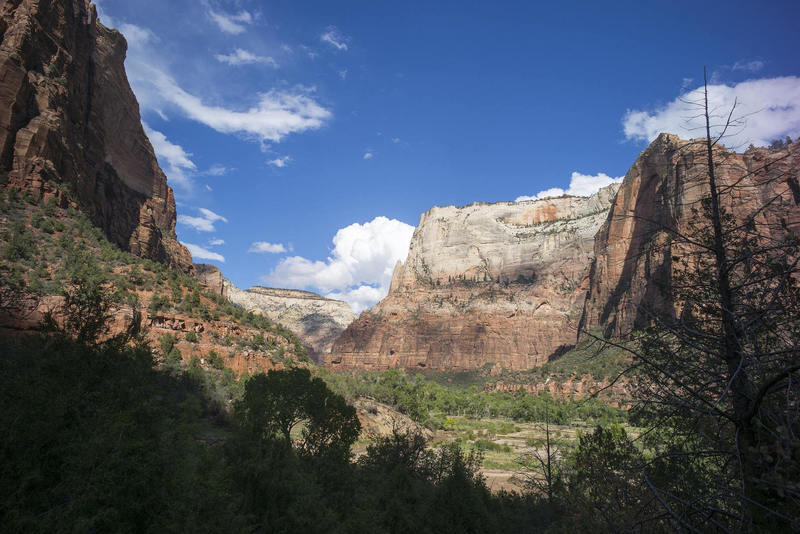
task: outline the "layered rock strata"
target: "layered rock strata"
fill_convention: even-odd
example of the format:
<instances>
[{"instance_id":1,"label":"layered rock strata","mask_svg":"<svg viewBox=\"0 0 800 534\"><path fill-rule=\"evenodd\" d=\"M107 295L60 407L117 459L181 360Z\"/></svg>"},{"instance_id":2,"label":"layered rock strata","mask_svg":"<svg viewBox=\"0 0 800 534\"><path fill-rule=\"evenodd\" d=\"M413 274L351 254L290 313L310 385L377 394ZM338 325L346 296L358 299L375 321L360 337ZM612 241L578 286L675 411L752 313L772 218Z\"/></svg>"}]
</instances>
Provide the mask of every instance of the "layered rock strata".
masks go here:
<instances>
[{"instance_id":1,"label":"layered rock strata","mask_svg":"<svg viewBox=\"0 0 800 534\"><path fill-rule=\"evenodd\" d=\"M124 67L127 43L119 32L105 28L97 19L96 8L87 0L9 0L0 9L0 169L11 187L30 192L34 197L65 202L63 191L66 186L108 238L125 250L191 272L193 268L188 250L177 242L174 230L176 217L174 197L141 124L138 104L129 86Z\"/></svg>"},{"instance_id":2,"label":"layered rock strata","mask_svg":"<svg viewBox=\"0 0 800 534\"><path fill-rule=\"evenodd\" d=\"M471 205L464 207L437 207L423 214L413 237L406 262L396 266L388 296L347 328L324 361L331 367L377 369L393 367L459 370L475 369L491 362L508 369L525 369L539 365L575 344L588 281L587 276L594 249L594 236L605 220L617 187L613 184L589 198L563 196L544 200Z\"/></svg>"},{"instance_id":3,"label":"layered rock strata","mask_svg":"<svg viewBox=\"0 0 800 534\"><path fill-rule=\"evenodd\" d=\"M702 219L701 199L709 195L707 179L707 154L704 142L682 140L675 135L661 134L637 159L626 175L594 244L594 255L582 323L584 329L601 329L608 337L625 337L633 330L648 323L654 315L665 316L675 315L676 306L669 297L669 284L675 272L673 257L685 255L685 239L677 238L673 230L694 239L702 239L697 233L699 227L709 227ZM715 172L724 209L739 222L754 214L754 222L762 239L777 243L789 232L800 235L800 143L795 143L783 150L751 149L742 154L731 152L720 146L714 148Z\"/></svg>"},{"instance_id":4,"label":"layered rock strata","mask_svg":"<svg viewBox=\"0 0 800 534\"><path fill-rule=\"evenodd\" d=\"M273 321L281 324L298 336L310 350L311 356L318 361L329 352L334 341L356 317L347 303L326 298L307 291L265 288L256 286L246 290L240 289L225 279L225 290L227 298L233 303L251 312L263 315Z\"/></svg>"}]
</instances>

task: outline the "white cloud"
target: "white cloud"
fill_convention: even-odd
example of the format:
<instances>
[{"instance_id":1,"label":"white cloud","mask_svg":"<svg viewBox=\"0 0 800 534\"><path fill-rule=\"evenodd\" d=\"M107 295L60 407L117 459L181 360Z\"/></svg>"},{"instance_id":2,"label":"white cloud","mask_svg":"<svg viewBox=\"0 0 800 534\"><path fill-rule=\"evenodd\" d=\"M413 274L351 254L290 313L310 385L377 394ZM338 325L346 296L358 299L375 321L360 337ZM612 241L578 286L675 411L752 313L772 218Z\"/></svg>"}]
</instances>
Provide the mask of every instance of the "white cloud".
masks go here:
<instances>
[{"instance_id":1,"label":"white cloud","mask_svg":"<svg viewBox=\"0 0 800 534\"><path fill-rule=\"evenodd\" d=\"M756 72L760 70L765 66L765 62L758 60L753 60L751 61L737 61L731 68L735 71L740 70L745 71Z\"/></svg>"},{"instance_id":2,"label":"white cloud","mask_svg":"<svg viewBox=\"0 0 800 534\"><path fill-rule=\"evenodd\" d=\"M347 43L348 39L334 26L328 26L325 31L320 37L321 41L325 42L340 51L347 51L348 47Z\"/></svg>"},{"instance_id":3,"label":"white cloud","mask_svg":"<svg viewBox=\"0 0 800 534\"><path fill-rule=\"evenodd\" d=\"M275 244L267 242L253 242L248 252L253 253L282 253L287 252L286 247L282 244L279 243Z\"/></svg>"},{"instance_id":4,"label":"white cloud","mask_svg":"<svg viewBox=\"0 0 800 534\"><path fill-rule=\"evenodd\" d=\"M296 86L287 90L270 90L247 98L252 102L247 108L235 109L206 103L204 99L183 89L166 69L157 65L158 52L149 39L133 39L126 61L126 70L132 86L142 109L153 111L163 116L165 107L173 108L189 118L224 134L239 134L262 143L280 141L287 135L320 128L332 117L332 113L312 98L313 87ZM132 25L126 25L129 35L143 35L148 31Z\"/></svg>"},{"instance_id":5,"label":"white cloud","mask_svg":"<svg viewBox=\"0 0 800 534\"><path fill-rule=\"evenodd\" d=\"M367 152L363 155L363 159L366 160L372 159L374 156L375 155L371 152Z\"/></svg>"},{"instance_id":6,"label":"white cloud","mask_svg":"<svg viewBox=\"0 0 800 534\"><path fill-rule=\"evenodd\" d=\"M343 69L343 70L338 71L339 77L343 80L345 80L347 77L348 71L347 69Z\"/></svg>"},{"instance_id":7,"label":"white cloud","mask_svg":"<svg viewBox=\"0 0 800 534\"><path fill-rule=\"evenodd\" d=\"M752 143L757 146L767 146L772 140L789 135L796 138L800 132L800 78L793 76L755 79L732 85L715 84L708 87L710 108L713 114L712 134L717 136L736 100L737 104L733 116L742 118L739 125L729 129L722 143L731 148L742 148ZM650 111L628 110L623 119L625 137L633 140L652 141L659 133L666 132L692 138L704 136L704 121L697 107L686 103L701 101L703 88L699 87L683 94L665 106Z\"/></svg>"},{"instance_id":8,"label":"white cloud","mask_svg":"<svg viewBox=\"0 0 800 534\"><path fill-rule=\"evenodd\" d=\"M284 156L282 157L278 157L267 162L268 164L276 167L281 168L285 167L291 160L291 156Z\"/></svg>"},{"instance_id":9,"label":"white cloud","mask_svg":"<svg viewBox=\"0 0 800 534\"><path fill-rule=\"evenodd\" d=\"M222 239L214 239L209 241L209 246L220 246L225 244L225 241Z\"/></svg>"},{"instance_id":10,"label":"white cloud","mask_svg":"<svg viewBox=\"0 0 800 534\"><path fill-rule=\"evenodd\" d=\"M148 29L135 25L127 23L120 25L119 30L125 37L129 47L141 47L150 43L157 42L158 38Z\"/></svg>"},{"instance_id":11,"label":"white cloud","mask_svg":"<svg viewBox=\"0 0 800 534\"><path fill-rule=\"evenodd\" d=\"M206 249L200 246L191 243L181 242L190 252L194 260L202 259L218 261L224 263L226 259L221 255L215 252Z\"/></svg>"},{"instance_id":12,"label":"white cloud","mask_svg":"<svg viewBox=\"0 0 800 534\"><path fill-rule=\"evenodd\" d=\"M405 260L414 227L397 220L384 217L377 217L364 224L355 223L337 231L333 239L334 249L325 261L314 261L298 256L284 258L262 281L276 287L312 288L326 294L335 295L349 303L357 311L370 307L387 294L394 266L400 260Z\"/></svg>"},{"instance_id":13,"label":"white cloud","mask_svg":"<svg viewBox=\"0 0 800 534\"><path fill-rule=\"evenodd\" d=\"M191 154L186 152L182 147L169 141L164 134L158 131L151 129L146 123L142 123L146 134L150 141L155 153L165 170L166 174L172 185L178 185L186 189L191 188L191 181L186 172L191 172L196 170L196 166L191 159Z\"/></svg>"},{"instance_id":14,"label":"white cloud","mask_svg":"<svg viewBox=\"0 0 800 534\"><path fill-rule=\"evenodd\" d=\"M392 137L392 142L395 144L399 144L401 142L400 138L394 137L393 139Z\"/></svg>"},{"instance_id":15,"label":"white cloud","mask_svg":"<svg viewBox=\"0 0 800 534\"><path fill-rule=\"evenodd\" d=\"M260 94L258 103L244 111L229 110L223 107L206 105L200 98L182 90L172 78L161 72L155 72L150 82L154 84L160 97L182 110L188 117L221 133L242 133L263 141L278 142L288 134L319 128L331 117L331 113L302 91L294 92L275 90Z\"/></svg>"},{"instance_id":16,"label":"white cloud","mask_svg":"<svg viewBox=\"0 0 800 534\"><path fill-rule=\"evenodd\" d=\"M264 56L260 56L248 51L238 48L236 48L232 54L216 54L214 57L219 61L234 66L253 64L265 64L275 68L279 67L277 63L272 57Z\"/></svg>"},{"instance_id":17,"label":"white cloud","mask_svg":"<svg viewBox=\"0 0 800 534\"><path fill-rule=\"evenodd\" d=\"M558 197L563 195L580 196L587 197L595 193L600 189L614 183L621 183L624 177L618 177L614 178L602 173L595 175L587 175L576 172L573 172L570 181L570 185L568 189L554 188L542 191L535 195L531 196L520 196L515 199L516 202L531 200L536 200L551 197Z\"/></svg>"},{"instance_id":18,"label":"white cloud","mask_svg":"<svg viewBox=\"0 0 800 534\"><path fill-rule=\"evenodd\" d=\"M221 165L215 165L200 174L210 176L222 176L233 170Z\"/></svg>"},{"instance_id":19,"label":"white cloud","mask_svg":"<svg viewBox=\"0 0 800 534\"><path fill-rule=\"evenodd\" d=\"M226 33L236 35L246 32L246 25L252 24L253 18L251 14L246 11L242 11L237 14L230 14L214 11L209 9L208 14L209 18L218 26L220 30Z\"/></svg>"},{"instance_id":20,"label":"white cloud","mask_svg":"<svg viewBox=\"0 0 800 534\"><path fill-rule=\"evenodd\" d=\"M343 291L336 291L325 294L325 297L332 299L344 301L348 303L353 311L357 314L366 309L370 308L386 296L387 292L382 288L369 285L363 285L356 288Z\"/></svg>"},{"instance_id":21,"label":"white cloud","mask_svg":"<svg viewBox=\"0 0 800 534\"><path fill-rule=\"evenodd\" d=\"M198 210L202 215L198 217L183 214L179 214L177 220L178 223L191 227L197 231L202 232L211 232L215 231L214 223L219 221L227 223L229 221L224 217L212 211L205 208L199 208Z\"/></svg>"}]
</instances>

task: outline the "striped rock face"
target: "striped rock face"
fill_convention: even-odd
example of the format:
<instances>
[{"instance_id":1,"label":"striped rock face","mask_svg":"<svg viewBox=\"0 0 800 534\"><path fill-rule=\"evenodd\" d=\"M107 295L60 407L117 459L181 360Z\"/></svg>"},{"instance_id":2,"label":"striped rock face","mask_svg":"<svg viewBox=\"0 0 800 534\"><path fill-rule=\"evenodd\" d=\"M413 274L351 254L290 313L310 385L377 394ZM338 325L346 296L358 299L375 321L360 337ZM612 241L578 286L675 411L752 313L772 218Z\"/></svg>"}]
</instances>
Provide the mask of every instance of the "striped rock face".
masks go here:
<instances>
[{"instance_id":1,"label":"striped rock face","mask_svg":"<svg viewBox=\"0 0 800 534\"><path fill-rule=\"evenodd\" d=\"M7 175L9 187L30 192L34 197L66 203L63 192L66 184L96 225L101 228L109 239L130 252L192 272L193 268L188 250L178 243L174 231L176 216L174 197L141 124L138 103L128 83L124 67L127 43L120 33L106 28L98 22L95 7L87 0L13 0L5 3L0 12L0 172Z\"/></svg>"},{"instance_id":2,"label":"striped rock face","mask_svg":"<svg viewBox=\"0 0 800 534\"><path fill-rule=\"evenodd\" d=\"M587 278L594 249L594 237L606 218L617 186L613 184L591 197L565 197L531 201L434 208L423 215L413 237L406 262L396 266L389 295L373 309L363 313L337 340L325 362L332 368L382 369L392 367L423 369L470 370L492 363L507 369L524 369L540 365L575 343L588 282Z\"/></svg>"}]
</instances>

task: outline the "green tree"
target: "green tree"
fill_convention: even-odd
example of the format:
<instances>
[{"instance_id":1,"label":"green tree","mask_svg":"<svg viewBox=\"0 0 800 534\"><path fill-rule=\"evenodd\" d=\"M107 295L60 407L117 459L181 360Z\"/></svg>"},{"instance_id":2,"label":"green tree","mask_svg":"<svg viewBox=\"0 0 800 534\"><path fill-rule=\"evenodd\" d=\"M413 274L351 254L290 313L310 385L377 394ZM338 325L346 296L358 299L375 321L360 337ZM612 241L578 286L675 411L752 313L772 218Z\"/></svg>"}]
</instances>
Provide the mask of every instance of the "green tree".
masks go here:
<instances>
[{"instance_id":1,"label":"green tree","mask_svg":"<svg viewBox=\"0 0 800 534\"><path fill-rule=\"evenodd\" d=\"M243 398L237 405L236 410L239 422L254 435L264 438L280 436L287 442L292 443L292 430L302 426L301 437L296 444L299 451L314 456L329 453L349 454L350 447L357 438L361 428L354 408L346 403L343 397L332 392L320 378L312 378L308 369L294 368L283 371L270 370L267 374L259 373L247 381Z\"/></svg>"}]
</instances>

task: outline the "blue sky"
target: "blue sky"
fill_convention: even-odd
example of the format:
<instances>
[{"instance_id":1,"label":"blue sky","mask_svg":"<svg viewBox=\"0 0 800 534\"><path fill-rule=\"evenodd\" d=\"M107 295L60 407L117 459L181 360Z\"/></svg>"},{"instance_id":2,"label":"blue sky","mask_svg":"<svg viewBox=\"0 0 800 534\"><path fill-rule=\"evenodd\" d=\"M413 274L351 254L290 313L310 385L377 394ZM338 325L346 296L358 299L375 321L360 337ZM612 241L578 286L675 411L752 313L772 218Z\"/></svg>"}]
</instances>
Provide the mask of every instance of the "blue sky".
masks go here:
<instances>
[{"instance_id":1,"label":"blue sky","mask_svg":"<svg viewBox=\"0 0 800 534\"><path fill-rule=\"evenodd\" d=\"M143 121L178 201L178 235L199 261L214 263L238 286L263 285L304 288L347 300L358 312L385 295L394 262L404 258L411 233L421 214L432 206L513 200L546 192L584 194L623 175L646 143L662 130L691 137L684 120L688 114L678 98L698 88L706 64L712 77L712 99L723 108L737 99L742 112L758 111L729 143L737 145L762 144L776 137L800 135L799 3L778 1L755 7L753 3L637 2L375 2L224 0L99 0L101 22L121 30L129 40L128 74L141 106Z\"/></svg>"}]
</instances>

